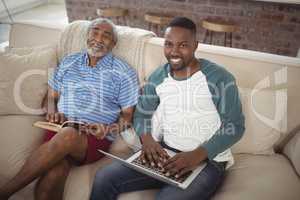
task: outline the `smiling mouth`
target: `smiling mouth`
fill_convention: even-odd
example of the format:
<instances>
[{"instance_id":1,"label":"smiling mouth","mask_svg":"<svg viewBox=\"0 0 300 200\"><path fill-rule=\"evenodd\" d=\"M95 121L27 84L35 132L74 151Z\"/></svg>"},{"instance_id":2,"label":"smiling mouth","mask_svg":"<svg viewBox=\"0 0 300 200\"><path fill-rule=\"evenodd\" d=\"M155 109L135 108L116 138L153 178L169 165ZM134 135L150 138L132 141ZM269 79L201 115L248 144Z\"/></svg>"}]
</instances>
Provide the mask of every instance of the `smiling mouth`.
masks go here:
<instances>
[{"instance_id":1,"label":"smiling mouth","mask_svg":"<svg viewBox=\"0 0 300 200\"><path fill-rule=\"evenodd\" d=\"M170 61L172 64L179 64L182 59L180 58L171 58Z\"/></svg>"}]
</instances>

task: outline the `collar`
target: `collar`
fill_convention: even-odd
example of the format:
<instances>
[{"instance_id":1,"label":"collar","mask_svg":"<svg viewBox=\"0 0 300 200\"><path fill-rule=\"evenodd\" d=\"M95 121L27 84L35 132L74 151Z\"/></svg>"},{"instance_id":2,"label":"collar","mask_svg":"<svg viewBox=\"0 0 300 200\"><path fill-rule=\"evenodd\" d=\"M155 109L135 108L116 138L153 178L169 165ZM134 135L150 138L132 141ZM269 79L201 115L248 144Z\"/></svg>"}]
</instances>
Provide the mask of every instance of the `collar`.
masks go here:
<instances>
[{"instance_id":1,"label":"collar","mask_svg":"<svg viewBox=\"0 0 300 200\"><path fill-rule=\"evenodd\" d=\"M168 77L169 77L175 80L180 81L186 80L192 77L192 76L203 69L201 69L202 67L202 59L197 59L198 61L198 66L199 70L192 74L191 76L182 78L174 77L172 72L170 63L167 63L167 69Z\"/></svg>"},{"instance_id":2,"label":"collar","mask_svg":"<svg viewBox=\"0 0 300 200\"><path fill-rule=\"evenodd\" d=\"M114 57L110 51L109 53L108 53L100 59L98 61L95 68L101 69L100 68L108 69L113 67L113 63ZM91 67L89 65L89 61L88 52L86 51L84 51L83 59L84 63L87 67Z\"/></svg>"}]
</instances>

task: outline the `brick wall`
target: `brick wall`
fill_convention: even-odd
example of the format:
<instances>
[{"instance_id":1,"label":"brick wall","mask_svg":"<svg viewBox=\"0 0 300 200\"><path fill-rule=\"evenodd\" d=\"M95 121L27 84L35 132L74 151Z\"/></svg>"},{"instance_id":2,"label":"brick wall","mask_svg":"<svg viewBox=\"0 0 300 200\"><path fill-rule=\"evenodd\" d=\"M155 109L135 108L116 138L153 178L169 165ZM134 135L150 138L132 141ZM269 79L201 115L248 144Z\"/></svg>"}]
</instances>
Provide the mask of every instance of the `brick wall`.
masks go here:
<instances>
[{"instance_id":1,"label":"brick wall","mask_svg":"<svg viewBox=\"0 0 300 200\"><path fill-rule=\"evenodd\" d=\"M119 7L129 9L129 25L133 27L147 28L147 24L144 20L144 13L149 12L165 13L175 16L185 16L190 18L198 24L198 38L201 42L204 37L204 30L201 26L201 20L208 17L221 17L230 20L234 20L240 27L238 31L233 35L233 47L237 48L254 50L289 56L296 56L297 52L300 47L300 5L272 3L266 2L260 2L249 0L66 0L67 13L70 22L75 20L92 18L96 18L96 8L109 7ZM214 44L218 45L222 45L224 35L216 34L214 37Z\"/></svg>"}]
</instances>

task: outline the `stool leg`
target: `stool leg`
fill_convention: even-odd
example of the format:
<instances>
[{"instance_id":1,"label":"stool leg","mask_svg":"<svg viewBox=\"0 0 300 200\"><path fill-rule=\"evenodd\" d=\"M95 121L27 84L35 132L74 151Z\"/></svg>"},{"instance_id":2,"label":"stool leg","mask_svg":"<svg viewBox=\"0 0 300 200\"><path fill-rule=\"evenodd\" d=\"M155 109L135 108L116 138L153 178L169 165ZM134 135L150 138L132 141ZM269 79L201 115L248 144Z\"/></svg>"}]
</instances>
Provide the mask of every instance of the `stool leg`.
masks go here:
<instances>
[{"instance_id":1,"label":"stool leg","mask_svg":"<svg viewBox=\"0 0 300 200\"><path fill-rule=\"evenodd\" d=\"M122 17L124 25L127 26L127 21L125 16Z\"/></svg>"},{"instance_id":2,"label":"stool leg","mask_svg":"<svg viewBox=\"0 0 300 200\"><path fill-rule=\"evenodd\" d=\"M206 29L203 41L203 43L206 43L207 38L209 34L209 31L207 30Z\"/></svg>"},{"instance_id":3,"label":"stool leg","mask_svg":"<svg viewBox=\"0 0 300 200\"><path fill-rule=\"evenodd\" d=\"M155 24L155 29L156 27L155 31L158 37L162 36L161 35L159 29L160 31L160 28L158 24L156 26Z\"/></svg>"},{"instance_id":4,"label":"stool leg","mask_svg":"<svg viewBox=\"0 0 300 200\"><path fill-rule=\"evenodd\" d=\"M151 28L151 23L148 23L148 30L151 31L152 31Z\"/></svg>"},{"instance_id":5,"label":"stool leg","mask_svg":"<svg viewBox=\"0 0 300 200\"><path fill-rule=\"evenodd\" d=\"M212 44L213 36L213 31L209 31L210 33L210 40L209 44Z\"/></svg>"},{"instance_id":6,"label":"stool leg","mask_svg":"<svg viewBox=\"0 0 300 200\"><path fill-rule=\"evenodd\" d=\"M230 47L232 47L232 33L229 34L230 40Z\"/></svg>"},{"instance_id":7,"label":"stool leg","mask_svg":"<svg viewBox=\"0 0 300 200\"><path fill-rule=\"evenodd\" d=\"M162 36L162 26L160 25L158 25L157 28L158 33L161 38Z\"/></svg>"},{"instance_id":8,"label":"stool leg","mask_svg":"<svg viewBox=\"0 0 300 200\"><path fill-rule=\"evenodd\" d=\"M224 45L226 48L227 38L227 33L225 32Z\"/></svg>"}]
</instances>

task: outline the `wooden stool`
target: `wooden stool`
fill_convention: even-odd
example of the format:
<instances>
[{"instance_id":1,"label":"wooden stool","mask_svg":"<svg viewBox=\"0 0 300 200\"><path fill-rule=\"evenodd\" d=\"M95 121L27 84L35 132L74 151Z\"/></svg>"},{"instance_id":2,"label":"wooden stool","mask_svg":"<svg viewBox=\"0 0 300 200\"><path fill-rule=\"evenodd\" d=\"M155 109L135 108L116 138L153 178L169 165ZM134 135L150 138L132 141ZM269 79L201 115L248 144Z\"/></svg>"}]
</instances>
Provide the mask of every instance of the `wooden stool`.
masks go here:
<instances>
[{"instance_id":1,"label":"wooden stool","mask_svg":"<svg viewBox=\"0 0 300 200\"><path fill-rule=\"evenodd\" d=\"M128 25L127 24L126 16L128 15L128 11L127 9L119 8L99 8L101 9L97 9L97 15L101 17L112 19L116 19L116 24L124 25Z\"/></svg>"},{"instance_id":2,"label":"wooden stool","mask_svg":"<svg viewBox=\"0 0 300 200\"><path fill-rule=\"evenodd\" d=\"M154 13L146 13L144 16L145 21L148 22L148 30L155 32L157 36L162 36L162 32L163 28L174 18L172 16L160 14Z\"/></svg>"},{"instance_id":3,"label":"wooden stool","mask_svg":"<svg viewBox=\"0 0 300 200\"><path fill-rule=\"evenodd\" d=\"M209 37L209 44L212 44L213 36L213 32L224 32L225 36L224 41L224 46L226 46L228 38L227 39L227 34L229 34L229 46L232 47L232 33L236 31L238 28L238 26L231 22L226 21L218 19L208 19L202 21L202 27L206 29L206 31L203 43L205 43L208 37Z\"/></svg>"}]
</instances>

